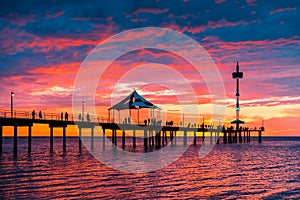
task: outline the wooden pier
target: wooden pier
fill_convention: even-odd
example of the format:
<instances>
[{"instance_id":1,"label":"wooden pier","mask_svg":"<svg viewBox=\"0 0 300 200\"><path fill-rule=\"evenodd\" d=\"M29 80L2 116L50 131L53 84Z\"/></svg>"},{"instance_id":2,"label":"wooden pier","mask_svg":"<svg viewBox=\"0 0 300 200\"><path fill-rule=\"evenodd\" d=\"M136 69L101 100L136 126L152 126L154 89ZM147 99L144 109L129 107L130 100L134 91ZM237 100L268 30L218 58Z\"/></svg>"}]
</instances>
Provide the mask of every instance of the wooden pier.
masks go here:
<instances>
[{"instance_id":1,"label":"wooden pier","mask_svg":"<svg viewBox=\"0 0 300 200\"><path fill-rule=\"evenodd\" d=\"M49 126L50 132L49 130L50 143L49 147L50 151L53 151L53 133L54 129L62 129L63 145L63 152L67 152L67 133L66 128L69 126L77 126L79 135L78 145L80 150L82 149L82 143L81 139L82 133L82 129L90 129L91 137L91 150L94 151L94 143L95 127L101 127L103 140L103 148L105 148L105 139L107 136L107 130L111 130L111 144L117 146L117 132L120 132L122 139L121 147L125 149L126 139L126 131L132 131L132 147L137 148L136 139L136 132L139 131L144 132L144 148L147 149L150 147L160 148L168 144L175 145L177 144L176 139L178 132L183 132L183 145L187 146L188 137L188 133L193 133L193 145L197 145L197 138L201 137L202 145L204 144L206 132L209 136L210 140L209 141L210 144L220 144L219 138L223 137L223 144L230 143L250 143L251 133L256 132L258 133L258 142L261 143L262 139L262 132L264 131L264 127L260 127L259 129L240 128L239 130L235 130L232 128L226 129L220 126L216 128L206 127L202 125L197 128L191 127L168 126L148 125L120 124L112 123L95 122L75 121L67 121L52 119L40 119L18 118L0 118L0 154L2 154L3 132L3 127L8 126L13 127L13 142L14 140L13 151L16 156L18 152L18 127L28 127L28 154L31 154L32 150L32 127L35 124L44 124Z\"/></svg>"}]
</instances>

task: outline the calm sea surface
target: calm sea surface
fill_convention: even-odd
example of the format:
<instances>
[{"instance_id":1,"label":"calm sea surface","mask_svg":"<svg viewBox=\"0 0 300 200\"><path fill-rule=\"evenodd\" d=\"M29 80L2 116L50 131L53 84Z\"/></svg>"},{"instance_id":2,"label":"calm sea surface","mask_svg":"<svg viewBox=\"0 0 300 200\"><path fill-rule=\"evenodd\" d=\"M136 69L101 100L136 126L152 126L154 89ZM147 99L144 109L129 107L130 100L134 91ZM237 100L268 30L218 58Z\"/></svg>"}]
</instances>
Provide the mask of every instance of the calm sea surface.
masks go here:
<instances>
[{"instance_id":1,"label":"calm sea surface","mask_svg":"<svg viewBox=\"0 0 300 200\"><path fill-rule=\"evenodd\" d=\"M259 144L253 139L250 144L236 144L216 145L212 151L204 158L198 158L198 151L201 145L191 146L186 153L170 165L157 171L141 174L134 174L118 171L108 167L98 161L84 148L80 154L78 147L78 138L67 138L67 153L62 153L62 138L54 138L54 153L49 153L49 139L34 137L32 143L32 156L27 156L27 138L19 138L19 154L17 158L12 155L13 143L12 138L4 138L4 152L0 158L0 195L2 199L98 199L102 198L111 199L206 199L300 199L300 138L263 138L263 143ZM139 141L137 151L142 151L142 141Z\"/></svg>"}]
</instances>

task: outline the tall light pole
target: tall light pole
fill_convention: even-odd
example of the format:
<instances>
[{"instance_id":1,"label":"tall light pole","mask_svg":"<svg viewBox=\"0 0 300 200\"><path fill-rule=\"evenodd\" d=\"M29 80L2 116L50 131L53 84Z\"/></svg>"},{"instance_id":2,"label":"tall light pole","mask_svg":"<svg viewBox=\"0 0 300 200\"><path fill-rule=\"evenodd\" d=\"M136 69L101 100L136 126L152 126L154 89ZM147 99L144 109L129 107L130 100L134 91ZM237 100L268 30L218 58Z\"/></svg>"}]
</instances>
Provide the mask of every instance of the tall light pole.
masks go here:
<instances>
[{"instance_id":1,"label":"tall light pole","mask_svg":"<svg viewBox=\"0 0 300 200\"><path fill-rule=\"evenodd\" d=\"M10 95L11 93L11 118L13 118L13 100L14 92L11 91Z\"/></svg>"},{"instance_id":2,"label":"tall light pole","mask_svg":"<svg viewBox=\"0 0 300 200\"><path fill-rule=\"evenodd\" d=\"M85 101L82 101L82 123L84 120L84 109Z\"/></svg>"}]
</instances>

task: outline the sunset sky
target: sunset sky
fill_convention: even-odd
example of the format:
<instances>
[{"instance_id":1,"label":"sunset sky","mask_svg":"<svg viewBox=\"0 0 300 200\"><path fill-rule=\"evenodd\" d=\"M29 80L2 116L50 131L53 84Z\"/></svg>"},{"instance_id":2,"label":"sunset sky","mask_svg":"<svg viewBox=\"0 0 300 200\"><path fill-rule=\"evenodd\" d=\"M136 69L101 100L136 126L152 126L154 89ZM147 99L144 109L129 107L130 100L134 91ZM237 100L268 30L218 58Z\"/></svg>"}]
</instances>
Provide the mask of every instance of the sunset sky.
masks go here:
<instances>
[{"instance_id":1,"label":"sunset sky","mask_svg":"<svg viewBox=\"0 0 300 200\"><path fill-rule=\"evenodd\" d=\"M260 126L263 118L266 129L266 135L290 135L300 136L300 37L300 1L257 1L253 0L239 1L217 0L213 1L191 0L172 1L162 0L148 0L72 1L19 1L3 0L0 4L0 109L10 109L10 91L15 91L14 108L22 110L31 110L60 113L62 111L72 112L72 93L76 75L84 59L98 44L111 36L130 29L145 27L159 27L172 29L187 35L198 42L208 53L220 71L224 82L226 94L226 122L235 119L235 81L231 78L231 74L235 69L236 61L240 63L240 70L244 72L244 77L241 81L241 118L247 122L250 127ZM192 68L185 60L173 54L159 50L147 49L143 49L126 54L115 61L105 73L105 82L97 88L96 102L102 119L107 117L107 109L111 104L111 98L117 87L123 88L118 93L117 100L124 98L135 88L141 95L164 108L166 112L178 111L177 98L167 87L151 83L133 81L116 87L116 83L126 71L150 63L156 63L171 67L192 81L192 86L197 94L200 112L204 116L209 116L210 97L204 82L196 77ZM181 88L181 83L174 81L174 88L187 98L190 94ZM160 70L160 65L153 66L155 70Z\"/></svg>"}]
</instances>

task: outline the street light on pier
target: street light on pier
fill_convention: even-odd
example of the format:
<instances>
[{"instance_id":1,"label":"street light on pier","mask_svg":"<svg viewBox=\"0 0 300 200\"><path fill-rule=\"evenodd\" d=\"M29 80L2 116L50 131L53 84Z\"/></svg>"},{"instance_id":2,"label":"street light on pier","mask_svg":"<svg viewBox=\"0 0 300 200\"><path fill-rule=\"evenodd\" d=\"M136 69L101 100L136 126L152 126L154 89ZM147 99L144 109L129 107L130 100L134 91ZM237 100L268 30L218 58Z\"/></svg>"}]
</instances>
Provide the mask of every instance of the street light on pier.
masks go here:
<instances>
[{"instance_id":1,"label":"street light on pier","mask_svg":"<svg viewBox=\"0 0 300 200\"><path fill-rule=\"evenodd\" d=\"M13 100L14 92L11 91L10 95L11 93L11 118L13 118Z\"/></svg>"},{"instance_id":2,"label":"street light on pier","mask_svg":"<svg viewBox=\"0 0 300 200\"><path fill-rule=\"evenodd\" d=\"M82 123L84 120L84 109L85 101L82 101Z\"/></svg>"}]
</instances>

